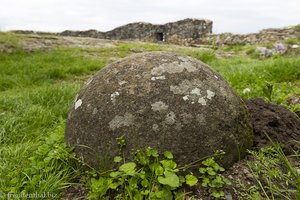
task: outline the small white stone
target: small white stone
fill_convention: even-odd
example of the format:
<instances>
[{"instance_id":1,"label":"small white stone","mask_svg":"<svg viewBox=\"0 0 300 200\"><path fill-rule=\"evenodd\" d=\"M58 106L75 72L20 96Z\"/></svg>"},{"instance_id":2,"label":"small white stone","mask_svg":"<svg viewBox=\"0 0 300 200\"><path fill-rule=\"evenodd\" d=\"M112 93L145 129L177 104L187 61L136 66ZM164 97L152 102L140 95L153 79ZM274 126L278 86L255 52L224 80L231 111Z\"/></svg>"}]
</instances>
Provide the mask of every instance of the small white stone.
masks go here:
<instances>
[{"instance_id":1,"label":"small white stone","mask_svg":"<svg viewBox=\"0 0 300 200\"><path fill-rule=\"evenodd\" d=\"M82 104L82 100L80 99L76 101L75 106L75 110L81 106Z\"/></svg>"},{"instance_id":2,"label":"small white stone","mask_svg":"<svg viewBox=\"0 0 300 200\"><path fill-rule=\"evenodd\" d=\"M250 93L251 89L250 88L246 88L243 90L243 94L245 94Z\"/></svg>"}]
</instances>

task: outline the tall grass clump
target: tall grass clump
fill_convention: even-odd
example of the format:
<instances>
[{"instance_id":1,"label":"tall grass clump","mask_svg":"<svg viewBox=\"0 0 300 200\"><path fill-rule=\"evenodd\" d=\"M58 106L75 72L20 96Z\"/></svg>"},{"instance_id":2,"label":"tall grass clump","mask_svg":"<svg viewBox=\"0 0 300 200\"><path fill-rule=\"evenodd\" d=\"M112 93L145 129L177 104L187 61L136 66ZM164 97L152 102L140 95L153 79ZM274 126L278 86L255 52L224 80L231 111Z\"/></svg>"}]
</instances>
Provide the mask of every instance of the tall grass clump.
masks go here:
<instances>
[{"instance_id":1,"label":"tall grass clump","mask_svg":"<svg viewBox=\"0 0 300 200\"><path fill-rule=\"evenodd\" d=\"M182 53L197 59L207 64L215 60L217 60L217 58L214 50L210 49L201 49L197 50L191 49L185 48L187 49L179 49L175 50L175 52Z\"/></svg>"},{"instance_id":2,"label":"tall grass clump","mask_svg":"<svg viewBox=\"0 0 300 200\"><path fill-rule=\"evenodd\" d=\"M274 142L267 136L273 145L263 148L258 151L248 151L253 157L254 159L247 162L247 165L256 181L256 186L251 186L260 193L255 193L257 199L268 199L272 200L279 199L283 199L292 200L300 198L300 176L294 164L290 163L292 159L294 163L300 161L300 156L299 151L295 151L293 155L289 156L289 157L285 155L280 145ZM253 194L247 194L253 198Z\"/></svg>"},{"instance_id":3,"label":"tall grass clump","mask_svg":"<svg viewBox=\"0 0 300 200\"><path fill-rule=\"evenodd\" d=\"M300 78L300 69L299 71L300 58L296 57L285 57L274 59L268 59L260 60L242 57L231 57L233 58L218 59L210 61L210 65L223 76L238 93L239 95L247 97L247 98L262 97L264 96L263 88L266 86L266 82L270 83L274 85L274 95L280 96L283 92L286 97L291 90L283 90L291 85L292 89L296 91L295 86ZM246 89L244 88L248 88L252 91L246 95L242 92ZM276 94L276 92L280 92L281 94Z\"/></svg>"},{"instance_id":4,"label":"tall grass clump","mask_svg":"<svg viewBox=\"0 0 300 200\"><path fill-rule=\"evenodd\" d=\"M41 137L37 145L31 142L21 143L6 149L2 147L0 150L4 155L4 159L1 159L2 164L0 169L2 175L0 183L1 191L7 193L19 193L30 194L37 193L41 194L45 192L55 194L59 194L62 189L67 186L67 182L71 181L72 177L76 171L74 161L74 154L72 153L72 149L66 147L64 140L64 125L58 125L56 129L48 135ZM13 165L10 163L17 163L20 165Z\"/></svg>"},{"instance_id":5,"label":"tall grass clump","mask_svg":"<svg viewBox=\"0 0 300 200\"><path fill-rule=\"evenodd\" d=\"M19 51L21 51L21 46L19 42L19 36L16 34L5 32L0 32L0 53L13 53Z\"/></svg>"},{"instance_id":6,"label":"tall grass clump","mask_svg":"<svg viewBox=\"0 0 300 200\"><path fill-rule=\"evenodd\" d=\"M44 133L53 130L53 126L61 120L66 118L67 110L76 93L80 86L79 84L64 84L66 85L42 86L42 87L20 90L16 90L17 94L11 94L11 92L6 92L1 95L0 100L0 110L1 114L0 123L2 124L1 129L0 141L6 144L14 143L20 141L27 141L35 138Z\"/></svg>"}]
</instances>

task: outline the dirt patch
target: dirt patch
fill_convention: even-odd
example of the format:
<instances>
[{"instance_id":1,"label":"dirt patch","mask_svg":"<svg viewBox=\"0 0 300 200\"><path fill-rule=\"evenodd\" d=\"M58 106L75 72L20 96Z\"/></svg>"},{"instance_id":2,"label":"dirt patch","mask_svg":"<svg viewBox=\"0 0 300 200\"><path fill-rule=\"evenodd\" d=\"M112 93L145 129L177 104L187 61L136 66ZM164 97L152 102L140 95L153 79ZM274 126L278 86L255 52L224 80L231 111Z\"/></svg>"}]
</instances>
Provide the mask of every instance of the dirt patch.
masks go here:
<instances>
[{"instance_id":1,"label":"dirt patch","mask_svg":"<svg viewBox=\"0 0 300 200\"><path fill-rule=\"evenodd\" d=\"M71 186L64 190L64 192L62 196L62 199L67 200L80 200L87 199L88 192L86 188L82 187L84 186L80 184L75 184Z\"/></svg>"},{"instance_id":2,"label":"dirt patch","mask_svg":"<svg viewBox=\"0 0 300 200\"><path fill-rule=\"evenodd\" d=\"M112 48L116 47L113 43L112 41L108 40L92 38L84 37L83 38L79 37L62 37L62 40L63 38L65 44L69 47L80 48L88 48L86 49L95 48Z\"/></svg>"},{"instance_id":3,"label":"dirt patch","mask_svg":"<svg viewBox=\"0 0 300 200\"><path fill-rule=\"evenodd\" d=\"M29 52L27 53L38 51L38 50L49 51L60 46L60 47L81 48L87 49L102 48L112 48L116 47L112 41L100 39L92 38L67 37L59 37L54 35L46 36L48 35L43 35L31 34L30 36L24 37L20 40L20 43L24 51ZM9 51L9 48L4 48L0 45L0 52L6 49Z\"/></svg>"},{"instance_id":4,"label":"dirt patch","mask_svg":"<svg viewBox=\"0 0 300 200\"><path fill-rule=\"evenodd\" d=\"M292 153L292 150L299 146L300 136L300 120L297 115L282 106L280 106L265 102L262 98L255 98L257 99L246 100L248 107L252 120L254 131L254 147L258 147L260 148L266 146L271 143L265 134L266 132L272 140L281 144L286 154Z\"/></svg>"}]
</instances>

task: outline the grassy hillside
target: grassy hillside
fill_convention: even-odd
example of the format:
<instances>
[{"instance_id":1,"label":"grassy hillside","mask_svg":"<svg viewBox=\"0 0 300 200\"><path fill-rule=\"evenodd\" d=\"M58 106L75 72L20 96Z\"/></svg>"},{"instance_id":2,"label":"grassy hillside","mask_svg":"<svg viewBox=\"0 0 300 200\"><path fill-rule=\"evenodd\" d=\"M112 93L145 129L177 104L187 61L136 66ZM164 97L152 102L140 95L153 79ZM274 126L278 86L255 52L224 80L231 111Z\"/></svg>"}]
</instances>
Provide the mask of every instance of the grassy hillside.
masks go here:
<instances>
[{"instance_id":1,"label":"grassy hillside","mask_svg":"<svg viewBox=\"0 0 300 200\"><path fill-rule=\"evenodd\" d=\"M300 110L300 104L289 104L289 99L300 94L300 56L297 54L264 58L251 55L253 47L247 47L232 51L233 56L228 57L223 54L233 49L228 48L219 50L181 47L176 46L140 43L112 42L110 46L89 46L71 45L65 42L60 45L60 40L52 36L43 38L33 39L28 35L18 35L10 33L0 33L0 193L40 193L47 192L60 195L64 189L73 183L78 183L78 178L86 175L81 171L71 150L67 148L64 142L64 126L68 110L76 94L85 81L97 71L109 63L134 53L148 51L171 51L189 55L205 62L222 75L241 97L247 98L262 97L277 104L281 104L296 112ZM265 90L270 84L273 88L271 95ZM49 45L43 41L51 41ZM38 45L35 40L40 41ZM248 50L249 54L244 54ZM84 182L89 180L80 180Z\"/></svg>"}]
</instances>

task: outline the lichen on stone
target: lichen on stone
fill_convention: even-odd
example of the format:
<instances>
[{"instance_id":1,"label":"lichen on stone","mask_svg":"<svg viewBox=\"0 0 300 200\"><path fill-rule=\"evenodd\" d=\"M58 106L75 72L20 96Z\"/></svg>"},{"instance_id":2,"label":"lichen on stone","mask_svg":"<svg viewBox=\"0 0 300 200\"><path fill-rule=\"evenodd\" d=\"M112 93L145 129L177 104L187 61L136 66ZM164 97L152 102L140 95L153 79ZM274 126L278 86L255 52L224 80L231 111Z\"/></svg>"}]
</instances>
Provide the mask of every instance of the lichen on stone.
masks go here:
<instances>
[{"instance_id":1,"label":"lichen on stone","mask_svg":"<svg viewBox=\"0 0 300 200\"><path fill-rule=\"evenodd\" d=\"M109 123L109 127L111 130L115 130L121 127L125 126L129 126L134 124L134 119L135 119L134 115L133 115L130 113L125 113L125 115L124 116L120 116L118 115L113 118Z\"/></svg>"},{"instance_id":2,"label":"lichen on stone","mask_svg":"<svg viewBox=\"0 0 300 200\"><path fill-rule=\"evenodd\" d=\"M119 85L121 86L129 82L122 80L124 81L119 81Z\"/></svg>"},{"instance_id":3,"label":"lichen on stone","mask_svg":"<svg viewBox=\"0 0 300 200\"><path fill-rule=\"evenodd\" d=\"M181 98L185 101L189 101L193 104L196 102L204 106L205 105L207 105L207 100L213 100L211 99L215 96L215 92L214 92L210 90L206 90L206 97L205 95L201 93L201 89L199 89L199 87L202 88L207 84L197 79L195 79L191 81L189 80L184 80L178 85L171 85L170 87L170 91L171 91L175 94L180 94L185 95Z\"/></svg>"},{"instance_id":4,"label":"lichen on stone","mask_svg":"<svg viewBox=\"0 0 300 200\"><path fill-rule=\"evenodd\" d=\"M175 123L176 121L176 116L174 112L172 110L171 112L167 114L165 121L166 124L171 125Z\"/></svg>"},{"instance_id":5,"label":"lichen on stone","mask_svg":"<svg viewBox=\"0 0 300 200\"><path fill-rule=\"evenodd\" d=\"M116 102L116 97L120 95L121 94L117 91L113 93L110 95L110 98L113 104Z\"/></svg>"},{"instance_id":6,"label":"lichen on stone","mask_svg":"<svg viewBox=\"0 0 300 200\"><path fill-rule=\"evenodd\" d=\"M198 100L198 103L204 106L205 106L207 102L206 101L204 97L200 97Z\"/></svg>"},{"instance_id":7,"label":"lichen on stone","mask_svg":"<svg viewBox=\"0 0 300 200\"><path fill-rule=\"evenodd\" d=\"M92 113L93 115L97 114L98 110L97 108L94 108Z\"/></svg>"},{"instance_id":8,"label":"lichen on stone","mask_svg":"<svg viewBox=\"0 0 300 200\"><path fill-rule=\"evenodd\" d=\"M82 104L82 100L80 99L75 102L75 107L74 105L75 109L75 110L81 106Z\"/></svg>"},{"instance_id":9,"label":"lichen on stone","mask_svg":"<svg viewBox=\"0 0 300 200\"><path fill-rule=\"evenodd\" d=\"M155 76L159 76L165 73L173 74L176 73L180 73L186 70L189 72L194 72L198 70L198 69L189 62L180 62L182 63L177 62L173 62L171 63L164 63L158 66L153 68L151 72L152 75Z\"/></svg>"},{"instance_id":10,"label":"lichen on stone","mask_svg":"<svg viewBox=\"0 0 300 200\"><path fill-rule=\"evenodd\" d=\"M159 126L157 124L153 124L152 126L152 130L156 132L159 131Z\"/></svg>"},{"instance_id":11,"label":"lichen on stone","mask_svg":"<svg viewBox=\"0 0 300 200\"><path fill-rule=\"evenodd\" d=\"M198 88L194 88L190 93L190 94L201 95L201 90Z\"/></svg>"},{"instance_id":12,"label":"lichen on stone","mask_svg":"<svg viewBox=\"0 0 300 200\"><path fill-rule=\"evenodd\" d=\"M209 90L207 90L207 94L206 98L210 100L213 99L211 98L215 96L215 93Z\"/></svg>"},{"instance_id":13,"label":"lichen on stone","mask_svg":"<svg viewBox=\"0 0 300 200\"><path fill-rule=\"evenodd\" d=\"M170 107L164 103L165 102L159 101L157 102L156 102L152 104L151 105L153 111L161 111L166 110Z\"/></svg>"},{"instance_id":14,"label":"lichen on stone","mask_svg":"<svg viewBox=\"0 0 300 200\"><path fill-rule=\"evenodd\" d=\"M164 75L162 76L154 76L150 79L153 81L158 80L165 80L166 78Z\"/></svg>"},{"instance_id":15,"label":"lichen on stone","mask_svg":"<svg viewBox=\"0 0 300 200\"><path fill-rule=\"evenodd\" d=\"M202 82L200 80L196 79L191 81L189 80L184 80L178 85L171 85L170 87L170 91L171 91L175 94L181 94L186 95L190 94L190 91L194 89L193 88L201 86Z\"/></svg>"}]
</instances>

